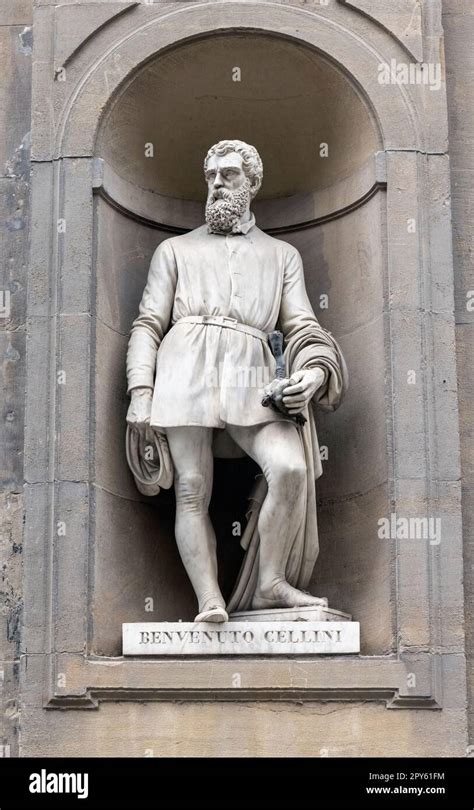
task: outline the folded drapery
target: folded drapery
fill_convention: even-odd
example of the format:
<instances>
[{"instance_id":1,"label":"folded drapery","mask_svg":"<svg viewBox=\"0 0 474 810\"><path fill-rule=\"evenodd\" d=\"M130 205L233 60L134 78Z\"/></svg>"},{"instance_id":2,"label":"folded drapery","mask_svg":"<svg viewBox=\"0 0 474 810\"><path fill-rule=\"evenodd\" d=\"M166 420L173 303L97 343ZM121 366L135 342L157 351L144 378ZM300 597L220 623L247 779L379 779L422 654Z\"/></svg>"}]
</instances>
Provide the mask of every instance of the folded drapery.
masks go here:
<instances>
[{"instance_id":1,"label":"folded drapery","mask_svg":"<svg viewBox=\"0 0 474 810\"><path fill-rule=\"evenodd\" d=\"M298 429L307 469L305 501L300 523L295 528L293 541L286 568L286 579L294 588L305 589L309 584L319 552L315 481L323 474L313 409L311 405L303 412L307 419L306 424ZM327 381L316 393L313 399L324 410L333 411L339 406L348 386L348 373L341 350L336 340L320 326L316 336L314 324L306 328L302 328L288 341L285 352L287 375L301 369L323 365L329 373ZM247 525L240 544L246 551L227 609L228 613L249 610L257 584L260 540L258 529L258 519L267 491L266 479L261 475L257 479L250 497L251 506L247 516Z\"/></svg>"},{"instance_id":2,"label":"folded drapery","mask_svg":"<svg viewBox=\"0 0 474 810\"><path fill-rule=\"evenodd\" d=\"M126 437L126 455L129 468L133 474L136 486L141 493L148 496L154 496L159 494L161 488L169 489L173 483L174 473L172 461L166 436L148 427L144 435L135 427L127 424Z\"/></svg>"}]
</instances>

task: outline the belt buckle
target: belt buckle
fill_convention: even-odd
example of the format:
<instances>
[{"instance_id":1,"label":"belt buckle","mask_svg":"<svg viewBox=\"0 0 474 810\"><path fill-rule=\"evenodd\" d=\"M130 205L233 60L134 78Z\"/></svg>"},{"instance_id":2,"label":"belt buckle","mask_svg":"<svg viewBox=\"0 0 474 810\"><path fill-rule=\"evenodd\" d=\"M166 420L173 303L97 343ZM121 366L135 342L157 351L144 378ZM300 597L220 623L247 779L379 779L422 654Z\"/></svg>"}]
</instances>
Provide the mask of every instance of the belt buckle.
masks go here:
<instances>
[{"instance_id":1,"label":"belt buckle","mask_svg":"<svg viewBox=\"0 0 474 810\"><path fill-rule=\"evenodd\" d=\"M226 322L231 323L235 325L238 322L236 318L233 318L229 316L221 316L223 322Z\"/></svg>"}]
</instances>

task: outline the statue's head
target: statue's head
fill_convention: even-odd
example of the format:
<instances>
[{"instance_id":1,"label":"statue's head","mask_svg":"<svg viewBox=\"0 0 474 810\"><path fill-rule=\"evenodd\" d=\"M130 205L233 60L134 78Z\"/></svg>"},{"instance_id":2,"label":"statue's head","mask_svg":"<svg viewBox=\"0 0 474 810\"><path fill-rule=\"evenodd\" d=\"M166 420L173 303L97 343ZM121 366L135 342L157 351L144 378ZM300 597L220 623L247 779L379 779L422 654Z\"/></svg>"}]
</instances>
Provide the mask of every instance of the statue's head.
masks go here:
<instances>
[{"instance_id":1,"label":"statue's head","mask_svg":"<svg viewBox=\"0 0 474 810\"><path fill-rule=\"evenodd\" d=\"M213 231L228 233L248 209L251 201L257 193L261 185L263 176L263 165L256 148L240 140L223 140L211 147L206 156L204 163L204 172L208 188L208 195L206 207L206 221Z\"/></svg>"}]
</instances>

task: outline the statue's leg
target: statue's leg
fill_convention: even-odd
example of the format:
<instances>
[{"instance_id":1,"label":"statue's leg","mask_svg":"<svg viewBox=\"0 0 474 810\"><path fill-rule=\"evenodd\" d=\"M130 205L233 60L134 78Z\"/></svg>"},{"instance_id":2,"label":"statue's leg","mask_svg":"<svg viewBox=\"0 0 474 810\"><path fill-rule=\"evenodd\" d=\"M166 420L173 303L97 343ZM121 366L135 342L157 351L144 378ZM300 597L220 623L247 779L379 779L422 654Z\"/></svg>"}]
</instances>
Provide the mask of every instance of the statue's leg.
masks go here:
<instances>
[{"instance_id":1,"label":"statue's leg","mask_svg":"<svg viewBox=\"0 0 474 810\"><path fill-rule=\"evenodd\" d=\"M307 473L304 455L296 426L288 422L272 422L251 427L227 426L228 432L237 443L259 465L267 480L268 490L260 512L258 527L260 538L258 583L252 604L252 609L319 605L326 605L327 601L301 591L291 586L286 580L286 566L296 529L304 518L306 477Z\"/></svg>"},{"instance_id":2,"label":"statue's leg","mask_svg":"<svg viewBox=\"0 0 474 810\"><path fill-rule=\"evenodd\" d=\"M220 591L217 578L216 539L208 512L212 489L213 477L212 428L189 426L167 428L166 432L175 473L176 513L175 534L179 552L197 597L199 606L199 613L205 613L208 621L224 621L227 617L225 611L225 601Z\"/></svg>"}]
</instances>

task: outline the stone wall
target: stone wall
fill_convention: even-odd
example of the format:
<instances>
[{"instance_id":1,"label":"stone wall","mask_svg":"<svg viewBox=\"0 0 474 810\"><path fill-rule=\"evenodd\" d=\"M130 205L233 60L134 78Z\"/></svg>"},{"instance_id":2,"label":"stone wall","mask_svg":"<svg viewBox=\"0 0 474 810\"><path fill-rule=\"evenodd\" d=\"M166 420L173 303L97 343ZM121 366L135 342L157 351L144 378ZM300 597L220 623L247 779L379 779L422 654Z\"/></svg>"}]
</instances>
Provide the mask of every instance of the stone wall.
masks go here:
<instances>
[{"instance_id":1,"label":"stone wall","mask_svg":"<svg viewBox=\"0 0 474 810\"><path fill-rule=\"evenodd\" d=\"M0 337L2 405L0 425L1 490L0 501L0 559L2 582L0 589L0 696L2 716L0 725L0 755L17 755L20 708L18 693L20 644L23 605L22 582L23 520L24 507L23 494L23 466L26 324L26 298L30 217L29 210L32 29L32 0L18 0L14 3L4 0L0 5L0 61L2 65L2 80L0 88L0 174L1 264Z\"/></svg>"},{"instance_id":2,"label":"stone wall","mask_svg":"<svg viewBox=\"0 0 474 810\"><path fill-rule=\"evenodd\" d=\"M443 0L443 21L447 78L450 151L456 310L456 332L460 420L463 519L465 611L466 621L466 651L468 671L470 731L470 742L474 744L474 623L473 618L474 592L474 429L473 424L474 378L473 350L474 346L474 233L473 229L474 211L474 50L472 46L474 39L474 8L470 0Z\"/></svg>"}]
</instances>

